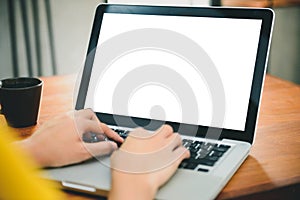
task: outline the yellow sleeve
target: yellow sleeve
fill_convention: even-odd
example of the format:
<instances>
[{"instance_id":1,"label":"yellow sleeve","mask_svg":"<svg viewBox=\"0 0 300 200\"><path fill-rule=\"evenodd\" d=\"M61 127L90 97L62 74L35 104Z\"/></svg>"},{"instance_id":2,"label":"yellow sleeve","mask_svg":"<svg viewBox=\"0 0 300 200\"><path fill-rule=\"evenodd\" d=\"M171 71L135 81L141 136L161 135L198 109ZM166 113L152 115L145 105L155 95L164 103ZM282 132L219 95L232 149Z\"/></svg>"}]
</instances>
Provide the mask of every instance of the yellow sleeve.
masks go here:
<instances>
[{"instance_id":1,"label":"yellow sleeve","mask_svg":"<svg viewBox=\"0 0 300 200\"><path fill-rule=\"evenodd\" d=\"M41 172L25 152L22 151L11 144L13 132L7 127L0 126L0 156L1 160L0 169L0 200L9 200L28 199L32 200L36 199L51 200L56 200L63 199L63 193L60 191L55 183L41 178Z\"/></svg>"}]
</instances>

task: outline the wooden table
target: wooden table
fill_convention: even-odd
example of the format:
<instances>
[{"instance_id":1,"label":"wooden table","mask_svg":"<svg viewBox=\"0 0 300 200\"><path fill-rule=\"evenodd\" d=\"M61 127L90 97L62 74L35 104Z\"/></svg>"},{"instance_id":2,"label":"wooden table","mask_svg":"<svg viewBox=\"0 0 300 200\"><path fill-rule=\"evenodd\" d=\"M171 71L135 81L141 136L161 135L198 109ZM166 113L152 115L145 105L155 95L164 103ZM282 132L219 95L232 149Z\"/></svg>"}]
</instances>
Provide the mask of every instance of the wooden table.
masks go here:
<instances>
[{"instance_id":1,"label":"wooden table","mask_svg":"<svg viewBox=\"0 0 300 200\"><path fill-rule=\"evenodd\" d=\"M254 145L249 156L218 197L218 199L291 199L300 199L300 86L268 75L266 78L265 83L260 114L257 133ZM38 124L33 127L20 129L16 129L22 139L29 136L43 123L59 113L63 113L74 108L74 88L77 78L75 75L66 76L44 77L44 87ZM68 199L95 199L94 197L75 194L67 194ZM4 119L1 115L0 123L4 123Z\"/></svg>"},{"instance_id":2,"label":"wooden table","mask_svg":"<svg viewBox=\"0 0 300 200\"><path fill-rule=\"evenodd\" d=\"M300 3L300 1L298 0L221 0L222 7L223 6L227 6L246 7L270 7L274 8L278 7L295 6L299 5Z\"/></svg>"}]
</instances>

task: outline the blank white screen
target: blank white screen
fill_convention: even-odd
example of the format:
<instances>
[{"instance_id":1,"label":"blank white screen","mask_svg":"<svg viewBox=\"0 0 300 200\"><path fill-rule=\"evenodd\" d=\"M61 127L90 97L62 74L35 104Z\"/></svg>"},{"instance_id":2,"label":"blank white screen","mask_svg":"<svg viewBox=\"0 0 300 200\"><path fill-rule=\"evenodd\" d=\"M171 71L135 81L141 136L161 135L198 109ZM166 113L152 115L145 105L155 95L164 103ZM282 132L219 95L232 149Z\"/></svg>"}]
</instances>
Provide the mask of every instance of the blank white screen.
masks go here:
<instances>
[{"instance_id":1,"label":"blank white screen","mask_svg":"<svg viewBox=\"0 0 300 200\"><path fill-rule=\"evenodd\" d=\"M212 122L213 114L214 116L211 92L202 74L193 68L190 63L183 59L180 55L159 49L142 48L133 50L113 60L105 71L99 71L99 66L106 52L96 51L94 63L88 91L85 106L91 108L96 112L100 112L146 118L151 118L168 121L217 127L238 130L244 130L255 62L261 25L261 20L249 19L216 18L200 17L170 16L124 14L119 14L105 13L101 27L100 35L98 41L98 46L118 35L129 31L150 28L170 30L183 35L189 38L203 48L213 62L221 78L225 94L225 107L224 120L220 123ZM141 85L133 88L129 99L127 99L126 112L119 113L114 110L112 103L114 93L119 81L128 73L144 65L150 65L152 64L165 66L168 68L175 71L184 78L192 90L198 104L198 119L194 118L182 117L182 110L185 109L180 103L180 97L173 91L168 89L167 85L157 83ZM155 114L151 113L151 109L158 105L164 109L163 115ZM166 80L169 74L165 74ZM149 37L148 35L144 36L139 37Z\"/></svg>"}]
</instances>

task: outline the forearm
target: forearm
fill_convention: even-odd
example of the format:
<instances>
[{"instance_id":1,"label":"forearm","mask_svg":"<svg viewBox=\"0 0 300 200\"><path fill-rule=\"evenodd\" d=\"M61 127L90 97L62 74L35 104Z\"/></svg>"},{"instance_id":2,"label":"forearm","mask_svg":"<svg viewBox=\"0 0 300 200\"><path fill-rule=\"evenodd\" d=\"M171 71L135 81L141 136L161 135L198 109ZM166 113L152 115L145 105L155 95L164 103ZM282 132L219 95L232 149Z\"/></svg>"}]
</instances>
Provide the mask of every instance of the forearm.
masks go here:
<instances>
[{"instance_id":1,"label":"forearm","mask_svg":"<svg viewBox=\"0 0 300 200\"><path fill-rule=\"evenodd\" d=\"M109 200L150 200L154 199L157 189L157 188L145 179L142 174L130 174L122 172L116 171L114 171L112 175L112 181L111 190L109 194Z\"/></svg>"}]
</instances>

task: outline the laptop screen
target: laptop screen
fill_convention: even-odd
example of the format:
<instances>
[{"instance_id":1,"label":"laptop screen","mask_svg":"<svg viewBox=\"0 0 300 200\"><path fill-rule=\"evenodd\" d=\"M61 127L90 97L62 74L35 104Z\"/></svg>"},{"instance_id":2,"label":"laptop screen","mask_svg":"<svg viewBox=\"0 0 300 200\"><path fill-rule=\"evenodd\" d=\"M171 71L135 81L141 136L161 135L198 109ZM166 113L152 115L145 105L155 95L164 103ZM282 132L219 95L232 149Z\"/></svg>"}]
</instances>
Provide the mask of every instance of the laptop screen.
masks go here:
<instances>
[{"instance_id":1,"label":"laptop screen","mask_svg":"<svg viewBox=\"0 0 300 200\"><path fill-rule=\"evenodd\" d=\"M88 91L85 107L92 108L96 112L182 123L216 127L244 131L252 81L256 58L262 19L247 19L159 15L104 13L90 81L90 87ZM114 57L107 63L103 63L108 57ZM112 56L114 49L119 55ZM118 99L114 105L115 98ZM124 48L124 51L117 51Z\"/></svg>"},{"instance_id":2,"label":"laptop screen","mask_svg":"<svg viewBox=\"0 0 300 200\"><path fill-rule=\"evenodd\" d=\"M273 13L270 9L209 7L144 6L100 4L97 8L76 103L76 109L92 108L102 122L112 125L134 128L140 126L148 129L155 130L165 123L171 125L176 132L186 135L216 139L228 138L253 143L259 107L273 24Z\"/></svg>"}]
</instances>

